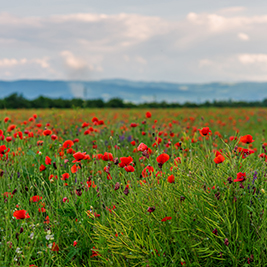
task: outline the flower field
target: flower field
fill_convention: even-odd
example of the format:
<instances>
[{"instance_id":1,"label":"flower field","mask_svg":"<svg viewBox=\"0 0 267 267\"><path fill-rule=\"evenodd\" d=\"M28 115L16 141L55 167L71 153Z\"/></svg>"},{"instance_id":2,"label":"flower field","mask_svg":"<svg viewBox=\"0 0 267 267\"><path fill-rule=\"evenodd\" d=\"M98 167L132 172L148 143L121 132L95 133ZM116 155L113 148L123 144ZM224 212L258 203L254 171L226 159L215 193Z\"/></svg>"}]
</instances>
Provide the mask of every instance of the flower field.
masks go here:
<instances>
[{"instance_id":1,"label":"flower field","mask_svg":"<svg viewBox=\"0 0 267 267\"><path fill-rule=\"evenodd\" d=\"M267 258L266 199L267 125L267 109L241 109L192 109L118 110L114 109L24 110L0 111L0 188L1 192L0 211L0 266L147 266L266 266Z\"/></svg>"}]
</instances>

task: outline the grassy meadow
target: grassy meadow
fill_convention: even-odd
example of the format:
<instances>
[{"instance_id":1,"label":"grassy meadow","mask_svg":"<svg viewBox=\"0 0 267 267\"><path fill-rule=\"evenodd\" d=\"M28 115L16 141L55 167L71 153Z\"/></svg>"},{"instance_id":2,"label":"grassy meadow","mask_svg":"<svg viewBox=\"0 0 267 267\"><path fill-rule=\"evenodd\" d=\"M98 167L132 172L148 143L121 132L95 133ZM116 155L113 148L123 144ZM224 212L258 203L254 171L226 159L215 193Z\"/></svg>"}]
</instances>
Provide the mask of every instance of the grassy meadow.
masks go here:
<instances>
[{"instance_id":1,"label":"grassy meadow","mask_svg":"<svg viewBox=\"0 0 267 267\"><path fill-rule=\"evenodd\" d=\"M266 183L267 139L267 109L252 108L246 109L204 109L158 109L152 110L130 109L12 110L0 110L0 119L0 266L35 266L39 267L62 266L167 266L267 266L266 223L267 187Z\"/></svg>"}]
</instances>

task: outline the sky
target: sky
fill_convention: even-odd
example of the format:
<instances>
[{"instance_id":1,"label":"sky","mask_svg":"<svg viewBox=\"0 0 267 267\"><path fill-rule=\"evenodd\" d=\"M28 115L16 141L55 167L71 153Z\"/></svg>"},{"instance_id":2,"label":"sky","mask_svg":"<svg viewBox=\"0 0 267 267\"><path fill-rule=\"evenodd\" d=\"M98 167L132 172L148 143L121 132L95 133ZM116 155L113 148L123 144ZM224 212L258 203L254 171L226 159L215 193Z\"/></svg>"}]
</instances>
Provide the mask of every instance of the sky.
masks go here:
<instances>
[{"instance_id":1,"label":"sky","mask_svg":"<svg viewBox=\"0 0 267 267\"><path fill-rule=\"evenodd\" d=\"M189 0L185 1L169 0L59 0L25 0L21 1L13 0L6 1L0 0L0 80L37 79L60 80L81 80L86 81L117 78L138 81L161 81L183 83L231 82L246 81L267 81L267 1L257 0L215 0Z\"/></svg>"}]
</instances>

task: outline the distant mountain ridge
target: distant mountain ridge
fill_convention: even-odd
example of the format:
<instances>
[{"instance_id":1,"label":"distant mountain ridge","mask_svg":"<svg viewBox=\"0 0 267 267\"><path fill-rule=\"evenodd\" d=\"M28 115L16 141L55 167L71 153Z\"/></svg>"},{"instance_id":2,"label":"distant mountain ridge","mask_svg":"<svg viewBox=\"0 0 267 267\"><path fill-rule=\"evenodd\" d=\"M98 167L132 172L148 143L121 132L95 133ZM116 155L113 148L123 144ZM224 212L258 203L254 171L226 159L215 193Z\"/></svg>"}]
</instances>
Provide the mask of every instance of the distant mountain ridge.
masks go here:
<instances>
[{"instance_id":1,"label":"distant mountain ridge","mask_svg":"<svg viewBox=\"0 0 267 267\"><path fill-rule=\"evenodd\" d=\"M187 101L198 103L206 101L221 100L229 100L227 99L250 101L267 99L267 82L250 82L228 83L215 83L197 84L183 83L153 82L133 81L118 79L109 79L111 80L89 81L60 81L36 80L0 81L0 98L3 98L15 92L21 94L28 99L34 99L41 95L52 98L59 98L70 99L75 97L79 98L94 99L101 98L106 101L112 98L118 97L126 101L136 102L135 103L156 101L160 102L162 101L183 103Z\"/></svg>"}]
</instances>

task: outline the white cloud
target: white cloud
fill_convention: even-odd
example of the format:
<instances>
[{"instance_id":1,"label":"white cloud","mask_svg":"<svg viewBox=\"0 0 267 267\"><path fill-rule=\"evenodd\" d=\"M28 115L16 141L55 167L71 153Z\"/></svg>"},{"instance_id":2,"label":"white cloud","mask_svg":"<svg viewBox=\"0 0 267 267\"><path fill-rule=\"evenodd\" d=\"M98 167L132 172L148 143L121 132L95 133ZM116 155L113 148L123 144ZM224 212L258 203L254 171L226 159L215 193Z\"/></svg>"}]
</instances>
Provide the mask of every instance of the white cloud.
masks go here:
<instances>
[{"instance_id":1,"label":"white cloud","mask_svg":"<svg viewBox=\"0 0 267 267\"><path fill-rule=\"evenodd\" d=\"M267 54L242 54L238 56L239 61L243 64L249 64L260 63L267 64Z\"/></svg>"},{"instance_id":2,"label":"white cloud","mask_svg":"<svg viewBox=\"0 0 267 267\"><path fill-rule=\"evenodd\" d=\"M141 64L146 65L147 63L147 61L142 57L141 56L137 56L136 59L137 62Z\"/></svg>"},{"instance_id":3,"label":"white cloud","mask_svg":"<svg viewBox=\"0 0 267 267\"><path fill-rule=\"evenodd\" d=\"M239 33L237 36L238 36L238 38L244 41L248 41L249 40L249 36L247 34L243 33Z\"/></svg>"},{"instance_id":4,"label":"white cloud","mask_svg":"<svg viewBox=\"0 0 267 267\"><path fill-rule=\"evenodd\" d=\"M42 17L21 17L0 13L0 66L1 70L0 79L9 71L9 79L29 78L68 79L87 80L107 78L123 78L137 80L171 81L184 83L217 80L229 81L246 79L250 77L265 77L265 51L267 44L267 36L263 34L267 26L267 15L252 15L245 13L246 9L242 7L233 7L206 13L190 13L186 16L173 20L159 17L125 13L115 14L103 14L83 13ZM250 64L254 64L251 70Z\"/></svg>"},{"instance_id":5,"label":"white cloud","mask_svg":"<svg viewBox=\"0 0 267 267\"><path fill-rule=\"evenodd\" d=\"M18 60L13 58L14 59L3 58L5 59L0 60L0 67L12 67L18 65L22 65L26 63L27 63L27 59L23 58L25 59Z\"/></svg>"},{"instance_id":6,"label":"white cloud","mask_svg":"<svg viewBox=\"0 0 267 267\"><path fill-rule=\"evenodd\" d=\"M81 70L85 68L90 68L88 69L93 70L93 67L87 64L84 60L74 56L70 51L62 51L61 54L67 67L68 67L75 70Z\"/></svg>"}]
</instances>

